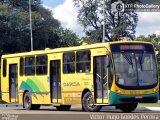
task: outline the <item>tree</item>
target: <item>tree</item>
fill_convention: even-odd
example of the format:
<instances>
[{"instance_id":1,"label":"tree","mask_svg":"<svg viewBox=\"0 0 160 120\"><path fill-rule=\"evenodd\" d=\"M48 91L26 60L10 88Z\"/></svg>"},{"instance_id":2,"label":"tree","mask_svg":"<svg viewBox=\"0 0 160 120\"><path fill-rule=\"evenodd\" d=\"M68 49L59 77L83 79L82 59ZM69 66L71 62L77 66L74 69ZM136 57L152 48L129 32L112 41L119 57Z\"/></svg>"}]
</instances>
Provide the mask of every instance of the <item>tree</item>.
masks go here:
<instances>
[{"instance_id":1,"label":"tree","mask_svg":"<svg viewBox=\"0 0 160 120\"><path fill-rule=\"evenodd\" d=\"M135 30L137 25L138 19L138 17L136 13L134 12L113 12L111 8L111 3L115 1L115 0L114 1L108 0L110 1L105 0L105 18L106 18L104 22L105 22L105 32L106 36L105 37L110 41L119 40L120 37L125 36L130 38L133 39L135 38ZM75 4L79 9L78 14L78 19L80 23L81 24L83 25L86 31L86 35L90 38L88 39L93 39L92 43L93 42L101 42L102 40L102 30L103 14L102 16L103 10L103 0L74 0ZM132 3L136 1L138 0L131 0L127 1L125 0L121 0L125 3L127 2Z\"/></svg>"},{"instance_id":2,"label":"tree","mask_svg":"<svg viewBox=\"0 0 160 120\"><path fill-rule=\"evenodd\" d=\"M8 7L8 4L2 4L4 5L0 5L0 9L4 9L0 11L1 32L0 33L3 37L0 38L3 44L1 49L2 49L4 53L12 53L26 51L30 51L30 31L29 14L27 11L16 9L17 8ZM52 17L51 11L50 11L46 9L41 6L39 6L37 10L38 11L32 11L33 34L34 46L34 50L40 49L44 49L46 47L50 47L52 48L57 46L52 44L55 43L53 42L59 40L58 36L54 36L56 30L59 29L60 25L59 21L58 21Z\"/></svg>"},{"instance_id":3,"label":"tree","mask_svg":"<svg viewBox=\"0 0 160 120\"><path fill-rule=\"evenodd\" d=\"M16 2L12 3L14 2L10 0L5 0L3 1L1 0L0 9L0 40L1 44L0 45L1 53L14 53L19 52L30 51L31 47L30 34L30 27L28 6L28 2L25 1L27 0L13 0ZM51 48L55 48L68 45L70 46L73 45L77 45L77 41L78 39L76 35L76 34L69 30L62 29L59 21L53 18L52 12L48 9L44 8L40 3L42 2L39 0L32 0L32 14L33 34L33 45L34 50L40 50L44 49L48 47ZM61 35L61 32L59 31L63 31Z\"/></svg>"},{"instance_id":4,"label":"tree","mask_svg":"<svg viewBox=\"0 0 160 120\"><path fill-rule=\"evenodd\" d=\"M68 46L77 46L81 44L82 42L82 40L77 37L77 35L70 30L68 29L60 28L58 33L59 33L60 38L62 42L63 46L67 47Z\"/></svg>"},{"instance_id":5,"label":"tree","mask_svg":"<svg viewBox=\"0 0 160 120\"><path fill-rule=\"evenodd\" d=\"M9 5L8 6L8 7L21 11L29 11L29 0L0 0L0 3L5 4ZM40 4L41 4L41 0L31 0L31 6L33 11L36 11Z\"/></svg>"},{"instance_id":6,"label":"tree","mask_svg":"<svg viewBox=\"0 0 160 120\"><path fill-rule=\"evenodd\" d=\"M159 57L160 53L160 41L159 43L160 39L160 35L153 34L151 35L146 36L142 35L139 35L136 39L136 40L141 41L152 42L152 43L154 46L156 52Z\"/></svg>"}]
</instances>

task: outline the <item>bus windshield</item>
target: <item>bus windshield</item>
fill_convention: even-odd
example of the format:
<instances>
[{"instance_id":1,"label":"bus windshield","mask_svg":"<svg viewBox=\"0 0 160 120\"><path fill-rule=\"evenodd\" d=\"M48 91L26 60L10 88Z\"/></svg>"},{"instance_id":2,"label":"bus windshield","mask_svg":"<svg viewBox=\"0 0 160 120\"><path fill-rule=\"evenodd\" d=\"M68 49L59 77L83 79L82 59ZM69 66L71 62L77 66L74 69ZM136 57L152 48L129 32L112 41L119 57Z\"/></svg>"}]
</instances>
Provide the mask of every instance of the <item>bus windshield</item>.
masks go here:
<instances>
[{"instance_id":1,"label":"bus windshield","mask_svg":"<svg viewBox=\"0 0 160 120\"><path fill-rule=\"evenodd\" d=\"M113 52L113 57L115 66L116 78L116 83L121 86L127 86L131 88L132 87L136 88L140 87L144 87L151 86L157 84L158 80L157 79L157 70L155 57L154 52L144 51L125 50L123 51L119 51Z\"/></svg>"}]
</instances>

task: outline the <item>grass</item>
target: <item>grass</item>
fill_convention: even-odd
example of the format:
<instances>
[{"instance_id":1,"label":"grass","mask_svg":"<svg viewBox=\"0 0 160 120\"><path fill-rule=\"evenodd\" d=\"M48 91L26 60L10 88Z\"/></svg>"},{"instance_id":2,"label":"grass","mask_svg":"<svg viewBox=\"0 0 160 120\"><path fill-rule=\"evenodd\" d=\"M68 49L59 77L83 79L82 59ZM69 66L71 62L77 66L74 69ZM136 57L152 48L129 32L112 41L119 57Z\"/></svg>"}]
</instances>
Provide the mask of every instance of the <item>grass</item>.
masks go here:
<instances>
[{"instance_id":1,"label":"grass","mask_svg":"<svg viewBox=\"0 0 160 120\"><path fill-rule=\"evenodd\" d=\"M140 107L160 107L160 103L141 103L137 106Z\"/></svg>"}]
</instances>

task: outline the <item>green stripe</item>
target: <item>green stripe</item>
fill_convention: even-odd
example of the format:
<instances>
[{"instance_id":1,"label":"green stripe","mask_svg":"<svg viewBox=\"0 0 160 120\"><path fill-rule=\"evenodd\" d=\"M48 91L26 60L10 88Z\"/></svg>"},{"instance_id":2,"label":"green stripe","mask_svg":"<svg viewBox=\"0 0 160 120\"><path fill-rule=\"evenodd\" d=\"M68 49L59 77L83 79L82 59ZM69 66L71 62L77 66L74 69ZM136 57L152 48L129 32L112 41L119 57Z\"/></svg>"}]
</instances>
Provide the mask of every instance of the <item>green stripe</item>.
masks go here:
<instances>
[{"instance_id":1,"label":"green stripe","mask_svg":"<svg viewBox=\"0 0 160 120\"><path fill-rule=\"evenodd\" d=\"M111 91L109 95L109 101L110 105L120 104L124 104L125 102L120 101L120 99L125 98L125 99L129 98L133 98L136 96L132 95L129 95L119 94ZM158 101L159 97L159 93L152 93L154 94L143 95L143 97L155 97ZM130 101L132 102L126 102L128 103L132 103L135 101Z\"/></svg>"},{"instance_id":2,"label":"green stripe","mask_svg":"<svg viewBox=\"0 0 160 120\"><path fill-rule=\"evenodd\" d=\"M32 88L32 92L40 92L40 90L37 85L38 84L35 84L33 80L29 79L27 79L26 84L27 84Z\"/></svg>"},{"instance_id":3,"label":"green stripe","mask_svg":"<svg viewBox=\"0 0 160 120\"><path fill-rule=\"evenodd\" d=\"M40 81L40 80L34 77L30 78L27 78L27 80L22 82L19 89L22 90L29 90L31 92L46 92L46 90L44 86Z\"/></svg>"}]
</instances>

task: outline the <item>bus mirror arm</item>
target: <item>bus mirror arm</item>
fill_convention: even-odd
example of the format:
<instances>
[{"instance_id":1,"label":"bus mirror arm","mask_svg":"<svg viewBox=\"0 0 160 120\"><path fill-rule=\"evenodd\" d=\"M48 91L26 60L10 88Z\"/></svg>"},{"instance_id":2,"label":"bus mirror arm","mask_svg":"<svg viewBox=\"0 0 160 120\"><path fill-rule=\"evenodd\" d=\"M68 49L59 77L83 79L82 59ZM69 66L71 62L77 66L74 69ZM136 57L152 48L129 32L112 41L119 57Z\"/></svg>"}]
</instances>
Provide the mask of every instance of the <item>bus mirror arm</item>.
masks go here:
<instances>
[{"instance_id":1,"label":"bus mirror arm","mask_svg":"<svg viewBox=\"0 0 160 120\"><path fill-rule=\"evenodd\" d=\"M109 67L110 63L109 60L106 60L106 67Z\"/></svg>"},{"instance_id":2,"label":"bus mirror arm","mask_svg":"<svg viewBox=\"0 0 160 120\"><path fill-rule=\"evenodd\" d=\"M106 67L109 67L110 65L110 52L107 51L106 55L107 54L106 58L106 62L105 63Z\"/></svg>"}]
</instances>

